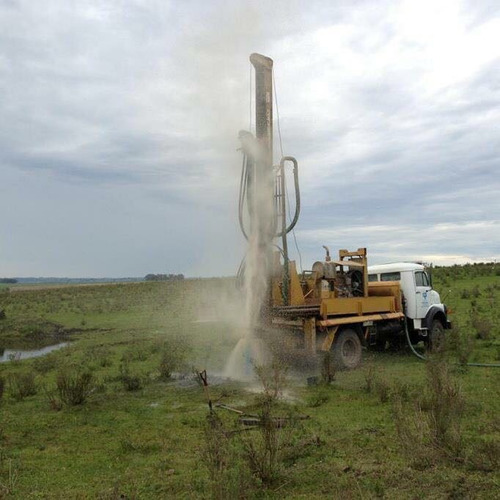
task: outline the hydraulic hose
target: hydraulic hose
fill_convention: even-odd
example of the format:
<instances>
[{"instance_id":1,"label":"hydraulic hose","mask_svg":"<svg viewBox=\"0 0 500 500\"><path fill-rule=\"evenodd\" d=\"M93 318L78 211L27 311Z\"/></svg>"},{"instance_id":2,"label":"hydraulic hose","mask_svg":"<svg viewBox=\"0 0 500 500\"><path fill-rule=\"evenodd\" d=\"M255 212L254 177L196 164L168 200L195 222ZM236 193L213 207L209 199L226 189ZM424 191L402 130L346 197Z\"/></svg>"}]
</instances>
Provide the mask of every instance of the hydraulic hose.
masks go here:
<instances>
[{"instance_id":1,"label":"hydraulic hose","mask_svg":"<svg viewBox=\"0 0 500 500\"><path fill-rule=\"evenodd\" d=\"M295 213L293 218L289 226L287 226L285 231L282 231L276 234L276 237L282 237L284 234L288 234L295 226L298 220L300 213L300 194L298 176L298 164L297 160L293 157L289 156L285 156L280 160L280 165L281 175L285 177L285 163L288 161L293 163L294 188L295 192Z\"/></svg>"},{"instance_id":2,"label":"hydraulic hose","mask_svg":"<svg viewBox=\"0 0 500 500\"><path fill-rule=\"evenodd\" d=\"M244 206L247 193L248 179L248 156L244 152L243 157L243 161L242 165L240 182L239 195L239 205L238 212L239 222L240 228L246 240L248 240L248 236L245 229L243 217Z\"/></svg>"},{"instance_id":3,"label":"hydraulic hose","mask_svg":"<svg viewBox=\"0 0 500 500\"><path fill-rule=\"evenodd\" d=\"M245 141L241 149L243 153L239 191L238 214L240 228L246 240L248 240L248 232L245 226L244 218L245 204L248 208L248 212L252 212L253 208L251 204L249 189L252 175L256 175L252 171L255 167L256 160L253 155L255 147L254 145L252 150L253 136L248 132L241 131L239 136ZM294 228L298 220L300 213L300 194L298 176L298 162L294 157L286 156L281 159L279 168L282 176L285 176L285 166L286 162L293 162L293 170L295 197L295 214L290 224L284 230L277 232L273 229L274 237L282 237L284 233L287 234Z\"/></svg>"}]
</instances>

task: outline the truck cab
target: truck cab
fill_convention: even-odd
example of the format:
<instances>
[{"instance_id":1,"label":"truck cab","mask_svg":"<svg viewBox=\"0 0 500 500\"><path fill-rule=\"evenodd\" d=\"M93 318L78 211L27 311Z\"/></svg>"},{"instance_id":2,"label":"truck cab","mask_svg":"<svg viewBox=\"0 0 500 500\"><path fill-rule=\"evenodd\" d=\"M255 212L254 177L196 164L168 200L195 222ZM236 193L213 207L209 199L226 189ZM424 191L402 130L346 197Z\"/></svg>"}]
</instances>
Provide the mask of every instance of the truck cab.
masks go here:
<instances>
[{"instance_id":1,"label":"truck cab","mask_svg":"<svg viewBox=\"0 0 500 500\"><path fill-rule=\"evenodd\" d=\"M394 281L399 282L403 294L405 313L410 331L414 340L430 340L429 337L442 335L444 329L450 328L450 323L448 319L446 306L442 303L438 292L432 289L432 284L429 276L424 266L417 263L400 262L388 264L368 266L368 282L379 282Z\"/></svg>"}]
</instances>

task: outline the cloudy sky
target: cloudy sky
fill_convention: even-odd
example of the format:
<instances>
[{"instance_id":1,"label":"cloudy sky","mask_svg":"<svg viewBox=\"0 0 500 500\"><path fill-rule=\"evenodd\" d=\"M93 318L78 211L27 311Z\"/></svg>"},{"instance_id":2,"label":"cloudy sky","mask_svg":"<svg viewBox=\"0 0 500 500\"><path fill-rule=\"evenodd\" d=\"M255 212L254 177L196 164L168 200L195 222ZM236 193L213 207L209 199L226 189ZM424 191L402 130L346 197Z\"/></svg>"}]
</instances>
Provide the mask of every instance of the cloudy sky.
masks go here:
<instances>
[{"instance_id":1,"label":"cloudy sky","mask_svg":"<svg viewBox=\"0 0 500 500\"><path fill-rule=\"evenodd\" d=\"M323 243L333 249L367 247L371 262L418 259L448 264L500 258L500 6L496 0L444 1L285 1L51 0L0 0L0 276L142 276L149 272L184 273L190 276L233 275L246 248L238 229L236 209L240 162L237 132L249 127L250 53L259 52L274 58L284 151L300 160L303 211L295 233L305 268L323 256Z\"/></svg>"}]
</instances>

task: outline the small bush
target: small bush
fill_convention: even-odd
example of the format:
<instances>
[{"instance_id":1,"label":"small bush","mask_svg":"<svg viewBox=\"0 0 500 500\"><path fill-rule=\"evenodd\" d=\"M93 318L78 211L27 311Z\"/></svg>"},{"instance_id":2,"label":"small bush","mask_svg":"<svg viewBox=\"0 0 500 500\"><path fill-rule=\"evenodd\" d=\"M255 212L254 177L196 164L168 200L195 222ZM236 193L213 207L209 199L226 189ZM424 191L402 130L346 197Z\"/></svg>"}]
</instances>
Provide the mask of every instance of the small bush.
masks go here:
<instances>
[{"instance_id":1,"label":"small bush","mask_svg":"<svg viewBox=\"0 0 500 500\"><path fill-rule=\"evenodd\" d=\"M232 492L227 477L235 458L232 452L228 433L226 432L222 421L216 413L212 412L208 414L204 429L204 438L203 445L201 449L202 461L208 470L213 498L230 498Z\"/></svg>"},{"instance_id":2,"label":"small bush","mask_svg":"<svg viewBox=\"0 0 500 500\"><path fill-rule=\"evenodd\" d=\"M282 394L287 382L287 374L288 370L287 366L278 360L274 360L270 365L255 365L254 370L256 375L263 388L263 394L266 398L275 399L279 398Z\"/></svg>"},{"instance_id":3,"label":"small bush","mask_svg":"<svg viewBox=\"0 0 500 500\"><path fill-rule=\"evenodd\" d=\"M107 367L112 366L112 350L105 346L93 346L88 348L86 352L86 357L88 361L94 363L100 367Z\"/></svg>"},{"instance_id":4,"label":"small bush","mask_svg":"<svg viewBox=\"0 0 500 500\"><path fill-rule=\"evenodd\" d=\"M316 408L321 406L326 403L330 400L330 395L323 391L317 391L312 394L311 394L307 400L307 406L312 408Z\"/></svg>"},{"instance_id":5,"label":"small bush","mask_svg":"<svg viewBox=\"0 0 500 500\"><path fill-rule=\"evenodd\" d=\"M45 374L55 369L57 365L57 360L53 352L48 354L37 358L33 361L33 366L36 371L42 374Z\"/></svg>"},{"instance_id":6,"label":"small bush","mask_svg":"<svg viewBox=\"0 0 500 500\"><path fill-rule=\"evenodd\" d=\"M31 372L24 372L14 373L9 376L9 383L10 395L15 399L19 401L24 399L26 397L34 395L37 393L37 387L34 373L30 371Z\"/></svg>"},{"instance_id":7,"label":"small bush","mask_svg":"<svg viewBox=\"0 0 500 500\"><path fill-rule=\"evenodd\" d=\"M372 393L374 388L375 382L375 365L371 362L370 362L365 365L364 374L365 385L365 389L367 393Z\"/></svg>"},{"instance_id":8,"label":"small bush","mask_svg":"<svg viewBox=\"0 0 500 500\"><path fill-rule=\"evenodd\" d=\"M375 381L375 390L379 398L381 403L385 403L389 401L391 393L391 386L387 380L383 378L380 378Z\"/></svg>"},{"instance_id":9,"label":"small bush","mask_svg":"<svg viewBox=\"0 0 500 500\"><path fill-rule=\"evenodd\" d=\"M255 372L263 387L263 391L258 400L258 410L259 424L257 432L253 434L243 433L240 436L243 449L243 457L248 466L251 473L266 487L273 485L280 477L286 460L296 454L294 447L294 441L300 433L295 416L289 412L288 416L283 420L274 416L279 407L281 413L284 409L278 405L280 397L286 384L287 376L287 367L275 359L270 365L260 366L255 366Z\"/></svg>"},{"instance_id":10,"label":"small bush","mask_svg":"<svg viewBox=\"0 0 500 500\"><path fill-rule=\"evenodd\" d=\"M470 452L467 458L467 463L471 469L488 472L493 472L498 470L500 466L500 443L493 441L480 441Z\"/></svg>"},{"instance_id":11,"label":"small bush","mask_svg":"<svg viewBox=\"0 0 500 500\"><path fill-rule=\"evenodd\" d=\"M402 396L395 397L393 403L393 412L398 437L403 449L411 458L415 465L424 466L432 464L439 458L448 458L454 460L460 458L463 450L463 443L461 433L461 420L465 403L460 388L457 383L451 376L448 364L441 358L426 361L427 383L422 395L405 405Z\"/></svg>"},{"instance_id":12,"label":"small bush","mask_svg":"<svg viewBox=\"0 0 500 500\"><path fill-rule=\"evenodd\" d=\"M473 325L476 332L476 338L482 340L488 340L491 338L493 329L493 322L489 319L484 317L480 317L476 315L476 316L473 320Z\"/></svg>"},{"instance_id":13,"label":"small bush","mask_svg":"<svg viewBox=\"0 0 500 500\"><path fill-rule=\"evenodd\" d=\"M448 337L448 351L456 356L459 364L463 369L467 369L467 364L474 349L474 341L470 333L470 329L464 328L459 323L454 323L452 328L449 332Z\"/></svg>"},{"instance_id":14,"label":"small bush","mask_svg":"<svg viewBox=\"0 0 500 500\"><path fill-rule=\"evenodd\" d=\"M62 405L61 401L57 398L57 395L55 391L50 391L46 389L45 390L45 397L49 406L50 409L54 411L59 411L62 409Z\"/></svg>"},{"instance_id":15,"label":"small bush","mask_svg":"<svg viewBox=\"0 0 500 500\"><path fill-rule=\"evenodd\" d=\"M143 346L136 346L128 348L123 352L121 360L126 362L139 361L146 361L149 357L152 351Z\"/></svg>"},{"instance_id":16,"label":"small bush","mask_svg":"<svg viewBox=\"0 0 500 500\"><path fill-rule=\"evenodd\" d=\"M122 361L120 368L120 380L125 390L130 391L136 391L142 388L142 384L141 378L139 375L130 373L129 365L127 361Z\"/></svg>"},{"instance_id":17,"label":"small bush","mask_svg":"<svg viewBox=\"0 0 500 500\"><path fill-rule=\"evenodd\" d=\"M160 353L160 361L159 365L160 379L165 380L169 380L171 377L173 372L179 369L183 366L187 353L187 347L185 341L178 339L174 339L165 342L162 347Z\"/></svg>"},{"instance_id":18,"label":"small bush","mask_svg":"<svg viewBox=\"0 0 500 500\"><path fill-rule=\"evenodd\" d=\"M411 398L413 394L412 387L407 383L399 381L395 381L390 391L390 399L393 400L398 399L404 402L408 402Z\"/></svg>"},{"instance_id":19,"label":"small bush","mask_svg":"<svg viewBox=\"0 0 500 500\"><path fill-rule=\"evenodd\" d=\"M429 413L430 425L434 444L451 452L458 452L461 445L460 425L465 403L458 383L452 379L448 366L443 360L431 360L426 363L428 386L428 392L422 404L422 408L427 407Z\"/></svg>"},{"instance_id":20,"label":"small bush","mask_svg":"<svg viewBox=\"0 0 500 500\"><path fill-rule=\"evenodd\" d=\"M93 389L94 376L89 371L77 372L79 371L73 372L69 370L58 372L56 379L56 385L58 394L60 399L65 405L74 406L84 404Z\"/></svg>"}]
</instances>

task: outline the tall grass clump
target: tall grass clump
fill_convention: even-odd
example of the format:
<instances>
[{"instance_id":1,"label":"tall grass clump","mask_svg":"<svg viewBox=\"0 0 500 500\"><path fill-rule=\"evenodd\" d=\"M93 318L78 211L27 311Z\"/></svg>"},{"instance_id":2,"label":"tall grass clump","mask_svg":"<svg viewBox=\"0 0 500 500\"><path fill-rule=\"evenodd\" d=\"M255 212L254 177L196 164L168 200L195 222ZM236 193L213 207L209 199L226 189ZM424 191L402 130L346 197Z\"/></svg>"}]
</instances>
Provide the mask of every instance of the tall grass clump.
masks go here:
<instances>
[{"instance_id":1,"label":"tall grass clump","mask_svg":"<svg viewBox=\"0 0 500 500\"><path fill-rule=\"evenodd\" d=\"M443 359L429 360L426 365L428 389L426 396L422 402L422 408L428 412L430 424L431 436L431 440L434 445L453 454L459 453L461 448L461 418L463 414L465 403L460 386L452 376L448 365Z\"/></svg>"},{"instance_id":2,"label":"tall grass clump","mask_svg":"<svg viewBox=\"0 0 500 500\"><path fill-rule=\"evenodd\" d=\"M209 414L204 430L205 435L202 456L209 473L213 498L249 498L258 487L271 488L283 479L285 467L303 453L309 443L300 442L301 431L290 407L280 400L286 383L286 366L276 361L269 365L255 367L255 373L262 386L262 392L258 395L251 415L241 416L244 420L249 418L252 422L253 427L246 427L229 430L226 423L214 412Z\"/></svg>"},{"instance_id":3,"label":"tall grass clump","mask_svg":"<svg viewBox=\"0 0 500 500\"><path fill-rule=\"evenodd\" d=\"M94 363L96 366L104 368L112 366L113 362L112 357L112 352L109 347L100 345L101 346L92 346L88 348L85 353L85 356L88 362Z\"/></svg>"},{"instance_id":4,"label":"tall grass clump","mask_svg":"<svg viewBox=\"0 0 500 500\"><path fill-rule=\"evenodd\" d=\"M57 358L54 353L50 353L43 356L36 358L33 362L33 368L41 374L45 374L55 369L57 365Z\"/></svg>"},{"instance_id":5,"label":"tall grass clump","mask_svg":"<svg viewBox=\"0 0 500 500\"><path fill-rule=\"evenodd\" d=\"M66 369L59 372L56 377L56 389L61 402L69 406L76 406L85 403L92 392L94 384L94 376L88 371L82 371Z\"/></svg>"},{"instance_id":6,"label":"tall grass clump","mask_svg":"<svg viewBox=\"0 0 500 500\"><path fill-rule=\"evenodd\" d=\"M133 374L130 370L128 361L122 360L120 367L120 374L119 378L125 390L130 391L136 391L142 389L142 384L141 377L137 374Z\"/></svg>"},{"instance_id":7,"label":"tall grass clump","mask_svg":"<svg viewBox=\"0 0 500 500\"><path fill-rule=\"evenodd\" d=\"M250 490L253 486L251 477L242 459L236 444L232 438L232 431L228 430L222 419L214 412L210 412L204 426L204 438L201 450L201 457L209 476L211 498L218 499L248 498Z\"/></svg>"},{"instance_id":8,"label":"tall grass clump","mask_svg":"<svg viewBox=\"0 0 500 500\"><path fill-rule=\"evenodd\" d=\"M173 373L177 371L183 367L189 350L189 348L184 339L169 339L162 344L160 348L160 361L158 366L159 372L159 378L162 380L167 380L171 379Z\"/></svg>"},{"instance_id":9,"label":"tall grass clump","mask_svg":"<svg viewBox=\"0 0 500 500\"><path fill-rule=\"evenodd\" d=\"M1 403L1 399L2 400L5 388L5 378L2 376L0 376L0 401Z\"/></svg>"},{"instance_id":10,"label":"tall grass clump","mask_svg":"<svg viewBox=\"0 0 500 500\"><path fill-rule=\"evenodd\" d=\"M455 356L462 370L467 370L467 365L474 350L474 339L470 333L470 328L464 327L458 323L454 323L448 335L448 351Z\"/></svg>"},{"instance_id":11,"label":"tall grass clump","mask_svg":"<svg viewBox=\"0 0 500 500\"><path fill-rule=\"evenodd\" d=\"M9 379L9 387L10 395L15 399L20 401L29 396L37 394L38 389L34 372L30 371L26 372L19 372L10 374Z\"/></svg>"},{"instance_id":12,"label":"tall grass clump","mask_svg":"<svg viewBox=\"0 0 500 500\"><path fill-rule=\"evenodd\" d=\"M262 386L263 390L257 399L257 414L259 423L257 429L251 433L241 433L240 438L243 451L243 457L252 475L265 487L270 487L281 478L285 463L289 459L293 460L293 456L303 451L294 449L294 443L298 433L297 421L289 408L280 401L287 382L287 366L275 360L270 365L256 366L255 373ZM276 416L278 411L288 413L285 418Z\"/></svg>"},{"instance_id":13,"label":"tall grass clump","mask_svg":"<svg viewBox=\"0 0 500 500\"><path fill-rule=\"evenodd\" d=\"M398 437L403 449L412 458L414 465L429 466L441 458L456 460L462 460L463 442L461 432L461 424L465 403L459 384L452 376L448 365L443 357L429 359L426 363L426 384L421 394L407 402L401 397L395 396L393 403L393 413Z\"/></svg>"},{"instance_id":14,"label":"tall grass clump","mask_svg":"<svg viewBox=\"0 0 500 500\"><path fill-rule=\"evenodd\" d=\"M473 314L473 326L476 332L476 338L480 340L487 340L491 339L493 335L494 325L490 318L483 316L478 315L480 314Z\"/></svg>"}]
</instances>

